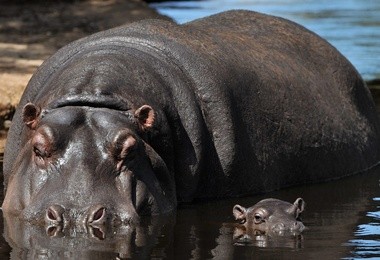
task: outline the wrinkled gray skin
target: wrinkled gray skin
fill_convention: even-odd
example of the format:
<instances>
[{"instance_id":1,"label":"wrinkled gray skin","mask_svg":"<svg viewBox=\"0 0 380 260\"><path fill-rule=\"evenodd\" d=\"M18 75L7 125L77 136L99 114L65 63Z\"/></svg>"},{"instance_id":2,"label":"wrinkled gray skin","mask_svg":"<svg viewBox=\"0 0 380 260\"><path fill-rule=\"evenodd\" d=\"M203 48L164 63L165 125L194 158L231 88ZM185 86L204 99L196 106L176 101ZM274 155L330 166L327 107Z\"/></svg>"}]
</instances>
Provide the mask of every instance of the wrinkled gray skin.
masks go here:
<instances>
[{"instance_id":1,"label":"wrinkled gray skin","mask_svg":"<svg viewBox=\"0 0 380 260\"><path fill-rule=\"evenodd\" d=\"M4 158L4 174L6 193L3 205L4 213L18 216L29 221L53 226L70 224L99 226L109 222L115 225L123 225L139 220L139 216L163 214L174 211L178 202L253 194L298 184L329 180L364 171L379 162L379 121L370 93L355 69L337 50L315 34L296 24L283 19L247 11L230 11L181 25L166 21L148 20L98 33L70 44L45 61L29 82L15 115L8 137Z\"/></svg>"},{"instance_id":2,"label":"wrinkled gray skin","mask_svg":"<svg viewBox=\"0 0 380 260\"><path fill-rule=\"evenodd\" d=\"M292 204L288 202L271 198L260 201L253 206L248 208L237 205L233 206L233 214L236 220L243 224L248 233L253 233L257 231L269 234L281 234L285 232L298 233L302 232L305 228L305 227L301 220L300 215L304 210L305 206L305 203L302 198L299 198Z\"/></svg>"}]
</instances>

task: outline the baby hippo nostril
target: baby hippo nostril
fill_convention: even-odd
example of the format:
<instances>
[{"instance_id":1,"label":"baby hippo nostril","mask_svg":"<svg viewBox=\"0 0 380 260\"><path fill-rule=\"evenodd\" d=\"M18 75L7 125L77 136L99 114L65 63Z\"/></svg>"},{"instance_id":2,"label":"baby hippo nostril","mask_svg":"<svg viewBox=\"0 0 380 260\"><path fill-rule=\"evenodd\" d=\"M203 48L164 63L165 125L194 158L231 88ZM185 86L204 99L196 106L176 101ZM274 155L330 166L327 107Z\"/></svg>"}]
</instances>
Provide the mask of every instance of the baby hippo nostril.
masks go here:
<instances>
[{"instance_id":1,"label":"baby hippo nostril","mask_svg":"<svg viewBox=\"0 0 380 260\"><path fill-rule=\"evenodd\" d=\"M64 210L64 209L62 206L58 205L52 205L46 210L45 219L48 222L54 224L61 224L63 221L63 217L62 217Z\"/></svg>"},{"instance_id":2,"label":"baby hippo nostril","mask_svg":"<svg viewBox=\"0 0 380 260\"><path fill-rule=\"evenodd\" d=\"M87 223L91 225L100 225L105 224L107 218L106 209L105 207L101 206L94 206L96 207L92 207L89 211L89 214Z\"/></svg>"}]
</instances>

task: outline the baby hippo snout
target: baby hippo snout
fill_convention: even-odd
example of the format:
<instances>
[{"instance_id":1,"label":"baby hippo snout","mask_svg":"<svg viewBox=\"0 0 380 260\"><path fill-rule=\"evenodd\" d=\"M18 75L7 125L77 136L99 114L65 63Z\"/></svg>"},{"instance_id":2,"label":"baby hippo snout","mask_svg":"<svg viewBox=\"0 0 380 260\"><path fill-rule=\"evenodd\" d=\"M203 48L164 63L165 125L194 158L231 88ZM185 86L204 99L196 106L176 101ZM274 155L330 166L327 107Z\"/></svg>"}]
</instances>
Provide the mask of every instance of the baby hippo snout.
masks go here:
<instances>
[{"instance_id":1,"label":"baby hippo snout","mask_svg":"<svg viewBox=\"0 0 380 260\"><path fill-rule=\"evenodd\" d=\"M66 210L63 206L59 205L53 205L48 207L45 214L45 220L46 224L51 225L66 225L70 223L73 224L82 224L86 225L97 226L106 224L107 218L107 209L102 205L98 205L92 206L86 210L81 213L75 210Z\"/></svg>"},{"instance_id":2,"label":"baby hippo snout","mask_svg":"<svg viewBox=\"0 0 380 260\"><path fill-rule=\"evenodd\" d=\"M247 230L265 232L283 233L283 231L297 232L301 232L306 228L302 222L300 217L305 207L305 203L302 198L298 198L293 204L280 200L271 198L262 200L250 208L245 208L239 205L234 205L233 212L235 219L240 221L240 223L244 225Z\"/></svg>"},{"instance_id":3,"label":"baby hippo snout","mask_svg":"<svg viewBox=\"0 0 380 260\"><path fill-rule=\"evenodd\" d=\"M270 229L270 225L268 229L270 231L272 231L278 233L285 231L296 232L302 232L305 228L304 224L300 221L296 220L294 221L293 219L293 221L274 223Z\"/></svg>"}]
</instances>

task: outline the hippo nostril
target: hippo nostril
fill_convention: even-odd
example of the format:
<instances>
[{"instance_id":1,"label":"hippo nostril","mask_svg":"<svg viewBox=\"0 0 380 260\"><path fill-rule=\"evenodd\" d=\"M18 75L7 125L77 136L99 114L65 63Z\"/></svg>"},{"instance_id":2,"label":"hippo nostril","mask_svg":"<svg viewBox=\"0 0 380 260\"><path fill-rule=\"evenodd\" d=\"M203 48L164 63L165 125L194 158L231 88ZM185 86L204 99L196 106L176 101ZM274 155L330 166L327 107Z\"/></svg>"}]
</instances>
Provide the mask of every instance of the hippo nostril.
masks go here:
<instances>
[{"instance_id":1,"label":"hippo nostril","mask_svg":"<svg viewBox=\"0 0 380 260\"><path fill-rule=\"evenodd\" d=\"M64 211L64 209L62 206L58 205L52 205L54 206L50 206L46 211L46 213L45 217L46 221L55 224L59 224L63 222L63 218L62 215Z\"/></svg>"},{"instance_id":2,"label":"hippo nostril","mask_svg":"<svg viewBox=\"0 0 380 260\"><path fill-rule=\"evenodd\" d=\"M99 240L104 240L105 238L105 230L101 227L91 226L90 229L90 233L92 236L93 237Z\"/></svg>"},{"instance_id":3,"label":"hippo nostril","mask_svg":"<svg viewBox=\"0 0 380 260\"><path fill-rule=\"evenodd\" d=\"M54 211L50 209L49 208L47 213L48 219L52 220L56 220L57 218L57 217Z\"/></svg>"},{"instance_id":4,"label":"hippo nostril","mask_svg":"<svg viewBox=\"0 0 380 260\"><path fill-rule=\"evenodd\" d=\"M52 226L48 226L46 230L46 234L50 237L59 237L63 236L62 229L62 225L50 225Z\"/></svg>"},{"instance_id":5,"label":"hippo nostril","mask_svg":"<svg viewBox=\"0 0 380 260\"><path fill-rule=\"evenodd\" d=\"M100 225L105 223L106 221L106 208L101 206L97 206L90 209L88 220L88 224L93 225Z\"/></svg>"},{"instance_id":6,"label":"hippo nostril","mask_svg":"<svg viewBox=\"0 0 380 260\"><path fill-rule=\"evenodd\" d=\"M101 208L95 212L93 219L93 221L96 221L102 218L102 217L105 213L105 208Z\"/></svg>"}]
</instances>

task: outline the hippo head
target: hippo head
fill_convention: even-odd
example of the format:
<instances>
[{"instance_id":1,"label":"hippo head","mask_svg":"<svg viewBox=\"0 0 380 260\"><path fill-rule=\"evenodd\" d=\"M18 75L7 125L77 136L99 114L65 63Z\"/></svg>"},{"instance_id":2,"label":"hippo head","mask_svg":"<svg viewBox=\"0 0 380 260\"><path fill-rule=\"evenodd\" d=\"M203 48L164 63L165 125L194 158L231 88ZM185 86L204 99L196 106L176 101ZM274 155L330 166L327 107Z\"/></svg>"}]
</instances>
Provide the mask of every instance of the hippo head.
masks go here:
<instances>
[{"instance_id":1,"label":"hippo head","mask_svg":"<svg viewBox=\"0 0 380 260\"><path fill-rule=\"evenodd\" d=\"M287 231L294 233L298 233L303 231L305 227L301 221L300 216L305 207L305 203L302 198L298 198L293 204L278 199L269 198L260 201L249 209L236 204L233 208L233 214L236 220L239 220L241 224L243 224L246 230L254 232L257 231L260 233L271 233L282 234Z\"/></svg>"},{"instance_id":2,"label":"hippo head","mask_svg":"<svg viewBox=\"0 0 380 260\"><path fill-rule=\"evenodd\" d=\"M16 215L23 219L52 226L64 226L71 225L94 226L109 223L113 225L128 225L139 221L141 215L157 215L174 211L176 204L175 192L173 176L163 160L147 142L147 136L157 120L155 111L148 104L126 111L94 106L84 106L73 103L66 106L43 110L29 102L23 109L23 118L28 130L25 143L19 155L8 180L6 196L3 203L3 213Z\"/></svg>"}]
</instances>

